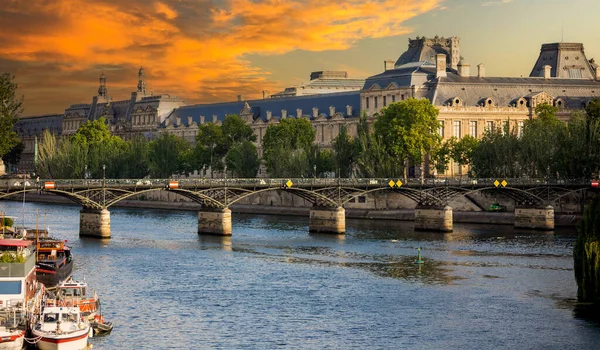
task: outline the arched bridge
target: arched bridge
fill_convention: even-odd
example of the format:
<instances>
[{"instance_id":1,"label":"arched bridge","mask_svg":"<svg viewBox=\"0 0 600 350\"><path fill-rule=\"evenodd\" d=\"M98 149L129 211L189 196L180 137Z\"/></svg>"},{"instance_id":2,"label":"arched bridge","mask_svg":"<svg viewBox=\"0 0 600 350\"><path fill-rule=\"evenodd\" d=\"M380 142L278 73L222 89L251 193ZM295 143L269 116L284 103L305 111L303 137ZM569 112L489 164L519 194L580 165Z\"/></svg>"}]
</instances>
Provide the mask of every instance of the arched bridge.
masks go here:
<instances>
[{"instance_id":1,"label":"arched bridge","mask_svg":"<svg viewBox=\"0 0 600 350\"><path fill-rule=\"evenodd\" d=\"M80 226L80 234L85 235L110 237L110 224L109 207L128 198L155 191L170 191L199 204L199 232L230 234L231 230L229 206L245 198L267 191L286 191L314 204L311 213L311 230L321 232L331 231L341 233L345 231L345 225L338 224L344 217L343 206L354 198L376 192L389 191L405 196L417 203L416 222L419 227L419 213L427 215L448 209L447 204L460 197L467 196L480 192L495 192L513 199L517 208L539 209L552 205L561 197L591 189L591 182L583 180L563 180L547 181L535 179L423 179L372 178L368 179L346 178L240 179L223 179L143 179L139 180L125 179L83 179L52 180L12 179L1 181L0 199L32 191L49 193L66 198L82 206ZM442 223L423 223L423 229L434 229L441 225L443 230L448 230L448 223ZM451 212L450 208L450 231L451 227Z\"/></svg>"}]
</instances>

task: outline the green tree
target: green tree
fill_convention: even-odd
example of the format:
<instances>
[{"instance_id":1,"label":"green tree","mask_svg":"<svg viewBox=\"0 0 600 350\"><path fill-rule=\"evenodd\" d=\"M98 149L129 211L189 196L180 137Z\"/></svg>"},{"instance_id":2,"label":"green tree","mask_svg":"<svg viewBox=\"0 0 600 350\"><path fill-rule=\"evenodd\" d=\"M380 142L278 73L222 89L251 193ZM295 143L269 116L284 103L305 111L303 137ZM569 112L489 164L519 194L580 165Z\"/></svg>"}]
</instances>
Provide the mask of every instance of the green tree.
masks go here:
<instances>
[{"instance_id":1,"label":"green tree","mask_svg":"<svg viewBox=\"0 0 600 350\"><path fill-rule=\"evenodd\" d=\"M466 165L471 163L473 156L473 154L479 143L479 141L474 137L470 135L466 135L460 139L452 138L452 148L450 152L450 156L454 162L462 165Z\"/></svg>"},{"instance_id":2,"label":"green tree","mask_svg":"<svg viewBox=\"0 0 600 350\"><path fill-rule=\"evenodd\" d=\"M471 170L477 177L486 178L494 178L498 177L515 178L522 176L522 168L519 160L520 154L520 144L516 128L511 130L509 121L505 121L503 128L497 128L490 130L486 130L483 137L479 142L478 146L473 150L471 165Z\"/></svg>"},{"instance_id":3,"label":"green tree","mask_svg":"<svg viewBox=\"0 0 600 350\"><path fill-rule=\"evenodd\" d=\"M222 134L225 140L224 141L225 145L230 148L237 144L247 141L256 142L256 137L253 133L251 126L246 123L239 115L231 114L226 116L222 126Z\"/></svg>"},{"instance_id":4,"label":"green tree","mask_svg":"<svg viewBox=\"0 0 600 350\"><path fill-rule=\"evenodd\" d=\"M346 126L342 125L340 128L340 132L333 142L334 158L335 167L340 171L342 177L349 177L352 175L354 166L359 155L359 147L358 142L349 135Z\"/></svg>"},{"instance_id":5,"label":"green tree","mask_svg":"<svg viewBox=\"0 0 600 350\"><path fill-rule=\"evenodd\" d=\"M269 126L263 139L263 154L269 174L275 177L299 176L311 173L309 160L311 149L315 136L315 131L310 121L304 118L287 118L281 120L279 124Z\"/></svg>"},{"instance_id":6,"label":"green tree","mask_svg":"<svg viewBox=\"0 0 600 350\"><path fill-rule=\"evenodd\" d=\"M260 161L256 147L251 141L248 140L235 144L226 156L226 163L229 170L237 177L248 178L252 178L256 177L260 165Z\"/></svg>"},{"instance_id":7,"label":"green tree","mask_svg":"<svg viewBox=\"0 0 600 350\"><path fill-rule=\"evenodd\" d=\"M439 124L437 118L439 111L426 99L409 99L397 103L393 103L383 108L379 114L375 123L375 133L382 138L382 140L388 149L390 154L401 160L408 160L416 164L423 164L426 154L431 154L440 146L441 138L437 131Z\"/></svg>"},{"instance_id":8,"label":"green tree","mask_svg":"<svg viewBox=\"0 0 600 350\"><path fill-rule=\"evenodd\" d=\"M200 165L205 165L211 168L211 172L215 170L221 170L224 168L223 159L227 152L226 151L222 127L212 123L200 124L196 138L197 142L193 151L193 156L195 160L195 164L199 169Z\"/></svg>"},{"instance_id":9,"label":"green tree","mask_svg":"<svg viewBox=\"0 0 600 350\"><path fill-rule=\"evenodd\" d=\"M540 104L535 108L536 118L526 121L524 127L522 136L520 140L521 145L520 150L521 155L520 159L525 172L532 177L545 177L547 178L555 176L560 167L559 162L559 150L561 146L561 141L566 135L566 125L556 117L557 108L548 104Z\"/></svg>"},{"instance_id":10,"label":"green tree","mask_svg":"<svg viewBox=\"0 0 600 350\"><path fill-rule=\"evenodd\" d=\"M357 127L357 141L358 155L356 163L360 177L400 177L404 172L404 162L398 160L395 156L390 153L381 136L375 134L372 130L369 119L365 113L362 113Z\"/></svg>"},{"instance_id":11,"label":"green tree","mask_svg":"<svg viewBox=\"0 0 600 350\"><path fill-rule=\"evenodd\" d=\"M25 148L25 144L21 141L19 141L9 152L5 154L2 158L5 164L9 165L16 166L20 160L23 152Z\"/></svg>"},{"instance_id":12,"label":"green tree","mask_svg":"<svg viewBox=\"0 0 600 350\"><path fill-rule=\"evenodd\" d=\"M184 139L175 135L167 133L163 133L149 144L149 162L150 174L156 178L167 178L174 174L179 174L184 173L187 171L185 162L190 150L190 144Z\"/></svg>"},{"instance_id":13,"label":"green tree","mask_svg":"<svg viewBox=\"0 0 600 350\"><path fill-rule=\"evenodd\" d=\"M452 138L445 140L436 151L433 152L431 159L437 173L442 174L448 170L448 165L452 157L451 158L452 153L455 148L456 141L456 137L452 137Z\"/></svg>"},{"instance_id":14,"label":"green tree","mask_svg":"<svg viewBox=\"0 0 600 350\"><path fill-rule=\"evenodd\" d=\"M16 91L18 86L14 81L14 77L7 73L5 73L0 75L0 157L2 157L10 151L19 141L18 135L14 130L14 125L23 109L22 108L23 97L17 98Z\"/></svg>"}]
</instances>

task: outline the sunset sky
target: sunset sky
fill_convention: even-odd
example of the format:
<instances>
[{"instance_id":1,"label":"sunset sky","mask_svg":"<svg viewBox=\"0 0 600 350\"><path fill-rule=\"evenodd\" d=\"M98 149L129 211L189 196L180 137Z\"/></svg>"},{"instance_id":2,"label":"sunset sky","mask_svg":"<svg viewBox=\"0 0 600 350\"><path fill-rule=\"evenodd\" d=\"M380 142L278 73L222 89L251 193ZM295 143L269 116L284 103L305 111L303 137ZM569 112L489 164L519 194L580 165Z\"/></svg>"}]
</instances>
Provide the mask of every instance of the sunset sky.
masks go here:
<instances>
[{"instance_id":1,"label":"sunset sky","mask_svg":"<svg viewBox=\"0 0 600 350\"><path fill-rule=\"evenodd\" d=\"M484 62L488 76L528 76L543 42L584 42L587 56L600 62L600 28L597 23L600 1L596 0L242 0L0 0L0 72L15 74L20 94L25 96L25 115L60 113L72 103L89 103L97 92L99 75L103 72L107 75L108 94L115 100L128 99L130 92L136 89L138 68L144 66L149 91L183 97L187 103L234 101L239 93L246 98L260 98L263 90L272 93L307 80L312 70L345 70L353 77L365 77L381 72L384 59L395 59L407 48L407 39L419 36L460 36L461 54L473 65Z\"/></svg>"}]
</instances>

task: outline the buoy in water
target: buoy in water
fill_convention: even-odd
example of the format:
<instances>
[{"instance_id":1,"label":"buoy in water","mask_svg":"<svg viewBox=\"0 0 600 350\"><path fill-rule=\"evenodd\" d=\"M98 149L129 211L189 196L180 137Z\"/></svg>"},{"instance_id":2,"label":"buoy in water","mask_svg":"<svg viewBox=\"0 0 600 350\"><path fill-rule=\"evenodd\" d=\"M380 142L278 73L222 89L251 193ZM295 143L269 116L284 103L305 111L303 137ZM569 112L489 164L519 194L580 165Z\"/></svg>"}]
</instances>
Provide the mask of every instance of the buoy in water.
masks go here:
<instances>
[{"instance_id":1,"label":"buoy in water","mask_svg":"<svg viewBox=\"0 0 600 350\"><path fill-rule=\"evenodd\" d=\"M418 254L417 259L415 262L417 264L423 264L424 262L421 257L421 249L419 246L418 250Z\"/></svg>"}]
</instances>

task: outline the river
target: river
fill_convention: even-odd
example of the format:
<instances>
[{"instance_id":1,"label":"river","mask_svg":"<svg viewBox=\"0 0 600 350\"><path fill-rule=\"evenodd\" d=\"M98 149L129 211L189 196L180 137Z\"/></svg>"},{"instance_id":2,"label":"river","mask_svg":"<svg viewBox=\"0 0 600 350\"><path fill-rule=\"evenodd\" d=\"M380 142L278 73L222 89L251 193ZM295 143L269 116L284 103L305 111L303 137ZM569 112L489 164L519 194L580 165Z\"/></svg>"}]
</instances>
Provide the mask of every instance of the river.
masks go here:
<instances>
[{"instance_id":1,"label":"river","mask_svg":"<svg viewBox=\"0 0 600 350\"><path fill-rule=\"evenodd\" d=\"M111 208L112 239L105 241L78 238L79 206L25 203L25 225L35 226L37 208L40 228L47 224L54 236L66 239L73 248L75 259L74 277L84 278L100 295L106 319L116 324L112 334L90 340L95 349L403 349L595 349L600 343L599 323L580 317L580 308L575 306L576 290L573 269L572 249L575 238L575 229L558 230L553 233L518 231L509 226L455 225L453 233L414 233L410 222L347 220L347 236L308 235L308 218L233 214L233 236L229 238L197 236L197 213L188 212ZM0 201L0 210L21 220L22 203ZM423 265L414 264L418 247L422 247Z\"/></svg>"}]
</instances>

